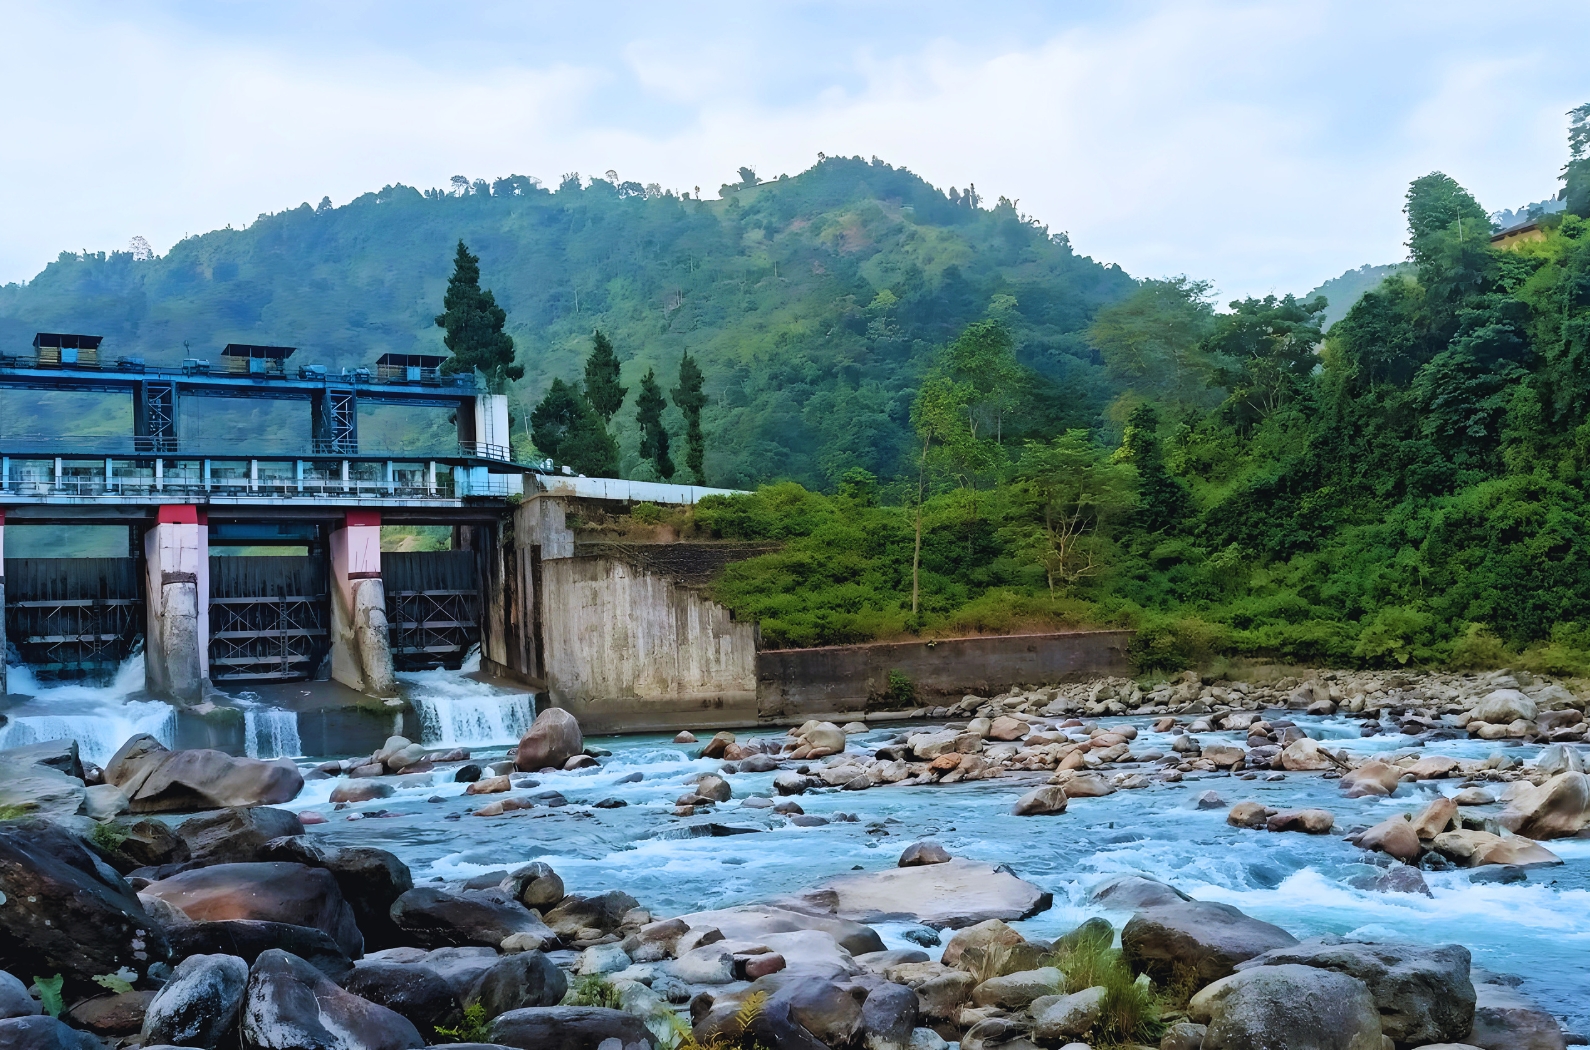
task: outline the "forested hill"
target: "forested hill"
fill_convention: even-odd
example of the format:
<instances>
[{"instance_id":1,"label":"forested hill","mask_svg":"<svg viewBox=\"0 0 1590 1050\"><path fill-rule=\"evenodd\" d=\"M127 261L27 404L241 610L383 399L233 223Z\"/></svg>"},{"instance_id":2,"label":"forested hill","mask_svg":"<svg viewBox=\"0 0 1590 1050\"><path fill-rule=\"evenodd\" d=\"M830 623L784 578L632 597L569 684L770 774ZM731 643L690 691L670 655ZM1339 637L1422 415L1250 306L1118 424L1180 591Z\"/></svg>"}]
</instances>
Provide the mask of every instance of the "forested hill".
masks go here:
<instances>
[{"instance_id":1,"label":"forested hill","mask_svg":"<svg viewBox=\"0 0 1590 1050\"><path fill-rule=\"evenodd\" d=\"M185 356L212 357L227 341L296 345L300 360L364 366L386 351L445 353L436 317L458 239L481 257L482 282L505 308L526 376L512 389L517 431L553 377L576 378L597 326L613 338L631 392L648 366L670 379L688 349L706 372L707 478L714 484L748 486L780 476L827 488L846 469L861 466L885 478L900 473L910 433L909 406L931 350L951 341L969 323L991 315L1004 319L1018 341L1020 360L1034 370L1032 427L1090 426L1115 392L1082 335L1099 307L1128 295L1134 282L1117 267L1097 264L1004 201L987 208L973 195L940 191L909 172L877 161L834 158L801 174L758 185L750 176L712 202L683 197L634 183L569 177L553 192L522 176L473 184L462 194L391 186L341 206L302 207L184 240L162 257L136 261L130 253L63 254L31 283L0 287L0 348L15 353L39 330L102 333L107 355L141 354L151 363L173 364ZM614 420L625 474L643 478L632 402Z\"/></svg>"}]
</instances>

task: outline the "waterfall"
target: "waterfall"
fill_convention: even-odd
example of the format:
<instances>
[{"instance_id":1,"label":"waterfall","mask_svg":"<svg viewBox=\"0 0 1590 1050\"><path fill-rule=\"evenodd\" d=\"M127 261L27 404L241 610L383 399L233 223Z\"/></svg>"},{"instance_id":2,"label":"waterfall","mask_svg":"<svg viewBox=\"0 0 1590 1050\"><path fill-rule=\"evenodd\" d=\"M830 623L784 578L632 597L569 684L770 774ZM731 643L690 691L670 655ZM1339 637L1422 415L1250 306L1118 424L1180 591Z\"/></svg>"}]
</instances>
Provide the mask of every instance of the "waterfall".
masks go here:
<instances>
[{"instance_id":1,"label":"waterfall","mask_svg":"<svg viewBox=\"0 0 1590 1050\"><path fill-rule=\"evenodd\" d=\"M474 747L516 744L535 719L533 695L505 691L464 676L480 667L478 649L467 656L461 671L436 670L404 673L397 676L408 686L407 693L420 722L420 742L428 747Z\"/></svg>"},{"instance_id":2,"label":"waterfall","mask_svg":"<svg viewBox=\"0 0 1590 1050\"><path fill-rule=\"evenodd\" d=\"M287 758L298 757L302 751L296 713L286 710L248 706L244 708L244 746L247 757L259 759Z\"/></svg>"},{"instance_id":3,"label":"waterfall","mask_svg":"<svg viewBox=\"0 0 1590 1050\"><path fill-rule=\"evenodd\" d=\"M30 699L6 711L6 723L0 727L0 749L60 739L76 739L82 760L103 765L128 738L145 732L169 747L176 741L177 717L175 708L161 701L128 699L144 689L144 662L142 653L136 653L122 663L110 685L100 686L74 682L40 684L26 665L10 665L7 670L11 693L29 695Z\"/></svg>"}]
</instances>

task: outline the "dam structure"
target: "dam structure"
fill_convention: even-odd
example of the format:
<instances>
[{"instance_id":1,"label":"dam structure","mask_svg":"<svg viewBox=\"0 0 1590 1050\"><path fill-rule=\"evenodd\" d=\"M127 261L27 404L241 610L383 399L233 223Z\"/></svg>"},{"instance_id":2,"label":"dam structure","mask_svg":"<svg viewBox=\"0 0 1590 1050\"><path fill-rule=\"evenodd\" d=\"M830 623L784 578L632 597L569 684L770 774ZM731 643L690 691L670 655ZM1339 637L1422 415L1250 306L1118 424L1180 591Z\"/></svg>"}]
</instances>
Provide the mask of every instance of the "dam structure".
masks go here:
<instances>
[{"instance_id":1,"label":"dam structure","mask_svg":"<svg viewBox=\"0 0 1590 1050\"><path fill-rule=\"evenodd\" d=\"M481 678L535 694L535 706L565 706L593 733L788 722L869 710L900 666L938 694L1122 667L1120 631L1002 641L998 650L906 643L884 650L763 651L757 628L711 598L708 584L726 565L776 549L767 544L680 540L663 528L646 532L630 514L638 504L683 505L732 490L568 475L512 460L507 396L482 390L471 375L446 375L442 357L389 354L351 371L295 362L295 347L228 343L215 360L188 358L178 367L153 367L136 358L106 356L98 336L40 332L28 353L0 354L0 390L68 391L131 399L131 434L0 438L0 552L6 526L112 526L126 529L126 552L114 557L4 558L4 639L38 680L108 679L141 644L147 693L191 709L215 694L328 677L397 711L405 710L398 673L460 666L478 648ZM188 437L178 423L197 397L295 402L306 409L296 451L269 454ZM456 421L456 437L402 450L372 449L359 436L360 405L446 409ZM450 529L451 550L382 551L382 526L442 526Z\"/></svg>"}]
</instances>

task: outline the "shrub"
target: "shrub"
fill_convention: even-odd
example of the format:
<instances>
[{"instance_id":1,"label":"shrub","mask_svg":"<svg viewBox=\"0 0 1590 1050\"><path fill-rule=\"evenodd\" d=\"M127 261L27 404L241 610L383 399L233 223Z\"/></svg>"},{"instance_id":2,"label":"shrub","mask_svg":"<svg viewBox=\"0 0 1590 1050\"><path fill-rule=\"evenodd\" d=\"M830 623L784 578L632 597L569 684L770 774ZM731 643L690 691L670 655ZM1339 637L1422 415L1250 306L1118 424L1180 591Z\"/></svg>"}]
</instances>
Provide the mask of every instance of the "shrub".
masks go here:
<instances>
[{"instance_id":1,"label":"shrub","mask_svg":"<svg viewBox=\"0 0 1590 1050\"><path fill-rule=\"evenodd\" d=\"M621 1009L621 996L612 983L600 975L592 974L578 978L566 993L561 1005L615 1009Z\"/></svg>"}]
</instances>

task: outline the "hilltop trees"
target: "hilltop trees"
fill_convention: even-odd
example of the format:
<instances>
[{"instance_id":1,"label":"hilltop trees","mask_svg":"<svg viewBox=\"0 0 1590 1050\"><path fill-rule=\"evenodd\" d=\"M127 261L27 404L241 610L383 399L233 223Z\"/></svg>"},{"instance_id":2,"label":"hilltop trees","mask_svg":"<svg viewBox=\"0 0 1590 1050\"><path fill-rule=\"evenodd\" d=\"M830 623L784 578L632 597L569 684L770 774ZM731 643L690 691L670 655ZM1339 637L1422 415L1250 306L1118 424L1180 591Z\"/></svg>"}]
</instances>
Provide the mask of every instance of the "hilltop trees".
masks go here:
<instances>
[{"instance_id":1,"label":"hilltop trees","mask_svg":"<svg viewBox=\"0 0 1590 1050\"><path fill-rule=\"evenodd\" d=\"M470 252L461 239L457 245L454 266L443 300L444 312L435 317L435 324L445 329L444 344L453 355L441 366L446 374L469 374L479 370L485 378L488 390L494 393L504 393L508 381L522 378L525 369L515 363L514 341L505 331L506 311L497 304L491 290L481 290L479 258Z\"/></svg>"}]
</instances>

